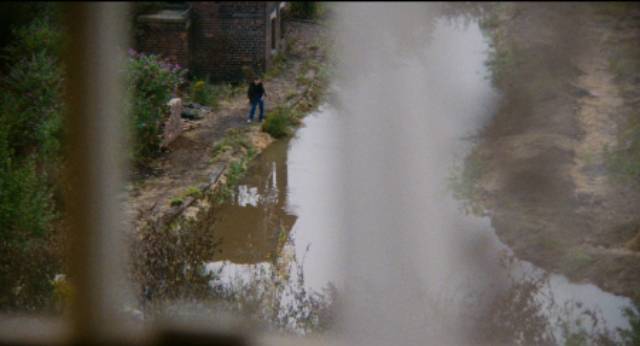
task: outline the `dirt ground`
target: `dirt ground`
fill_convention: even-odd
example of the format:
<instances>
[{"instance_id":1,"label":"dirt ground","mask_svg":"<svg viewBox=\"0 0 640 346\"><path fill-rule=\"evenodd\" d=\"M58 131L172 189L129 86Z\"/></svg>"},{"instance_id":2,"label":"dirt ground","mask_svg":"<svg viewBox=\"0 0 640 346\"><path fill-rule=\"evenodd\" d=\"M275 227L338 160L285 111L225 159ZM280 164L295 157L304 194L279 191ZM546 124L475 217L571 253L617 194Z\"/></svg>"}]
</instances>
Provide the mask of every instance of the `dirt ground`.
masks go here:
<instances>
[{"instance_id":1,"label":"dirt ground","mask_svg":"<svg viewBox=\"0 0 640 346\"><path fill-rule=\"evenodd\" d=\"M511 67L498 87L503 94L503 101L497 114L482 132L480 141L472 155L484 164L479 182L481 204L485 207L500 238L513 248L518 257L551 271L564 274L573 280L591 282L608 291L640 301L640 253L628 250L623 245L640 231L640 188L609 179L605 163L604 146L614 147L619 133L623 129L634 93L623 93L621 83L616 80L609 68L609 52L615 44L640 42L640 5L623 15L611 16L601 4L537 3L518 3L502 7L496 29L513 53ZM640 86L634 89L636 97Z\"/></svg>"},{"instance_id":2,"label":"dirt ground","mask_svg":"<svg viewBox=\"0 0 640 346\"><path fill-rule=\"evenodd\" d=\"M136 228L151 220L157 220L171 209L170 200L181 194L188 188L202 186L210 181L210 175L225 169L225 162L213 162L213 148L216 142L222 138L227 130L234 128L248 128L250 139L258 152L270 144L273 140L268 134L261 132L259 122L246 123L249 106L246 96L246 92L243 88L238 94L220 101L219 109L208 113L201 119L193 121L183 119L183 133L171 143L164 154L152 162L146 174L131 184L127 209L132 220L136 220ZM263 79L267 95L265 99L265 113L283 103L293 95L303 93L305 86L299 84L297 79L305 70L304 62L320 59L317 47L320 35L326 32L326 28L321 24L290 21L286 27L287 57L285 68L276 77Z\"/></svg>"}]
</instances>

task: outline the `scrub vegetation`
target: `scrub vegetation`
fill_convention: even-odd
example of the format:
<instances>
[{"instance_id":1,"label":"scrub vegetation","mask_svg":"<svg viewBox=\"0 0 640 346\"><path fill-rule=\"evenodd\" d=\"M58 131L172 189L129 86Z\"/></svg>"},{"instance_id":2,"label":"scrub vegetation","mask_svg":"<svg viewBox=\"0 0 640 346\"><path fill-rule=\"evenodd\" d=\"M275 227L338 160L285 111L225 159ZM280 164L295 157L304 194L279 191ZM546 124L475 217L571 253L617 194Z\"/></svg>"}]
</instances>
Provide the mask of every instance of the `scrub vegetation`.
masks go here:
<instances>
[{"instance_id":1,"label":"scrub vegetation","mask_svg":"<svg viewBox=\"0 0 640 346\"><path fill-rule=\"evenodd\" d=\"M61 222L63 207L61 202L64 186L60 179L63 162L63 83L65 74L60 55L64 42L58 22L59 14L53 4L31 5L25 5L31 12L32 20L16 23L11 29L7 45L2 48L0 91L0 252L0 307L4 310L23 310L32 311L51 307L52 287L50 280L61 265L59 240L63 226Z\"/></svg>"},{"instance_id":2,"label":"scrub vegetation","mask_svg":"<svg viewBox=\"0 0 640 346\"><path fill-rule=\"evenodd\" d=\"M166 63L156 56L140 54L130 49L127 74L127 82L131 103L130 107L133 144L130 150L130 158L136 165L143 165L160 153L160 143L163 124L168 115L168 101L175 95L178 88L184 81L186 71L179 66Z\"/></svg>"}]
</instances>

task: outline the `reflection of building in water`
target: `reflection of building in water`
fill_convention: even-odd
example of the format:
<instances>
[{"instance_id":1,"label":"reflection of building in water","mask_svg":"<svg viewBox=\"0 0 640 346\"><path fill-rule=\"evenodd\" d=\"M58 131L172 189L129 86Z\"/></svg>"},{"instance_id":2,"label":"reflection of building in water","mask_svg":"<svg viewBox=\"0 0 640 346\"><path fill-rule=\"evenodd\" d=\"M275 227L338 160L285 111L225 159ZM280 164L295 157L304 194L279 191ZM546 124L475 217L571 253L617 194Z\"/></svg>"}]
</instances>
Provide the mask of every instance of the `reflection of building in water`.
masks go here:
<instances>
[{"instance_id":1,"label":"reflection of building in water","mask_svg":"<svg viewBox=\"0 0 640 346\"><path fill-rule=\"evenodd\" d=\"M238 206L243 207L250 205L254 207L257 207L260 200L260 196L256 187L249 187L246 185L239 185L237 193L237 202Z\"/></svg>"},{"instance_id":2,"label":"reflection of building in water","mask_svg":"<svg viewBox=\"0 0 640 346\"><path fill-rule=\"evenodd\" d=\"M286 143L276 143L266 150L255 162L250 168L246 177L238 188L232 201L218 208L214 212L221 216L215 221L212 230L220 242L213 260L228 260L234 263L255 263L270 260L273 255L279 255L297 216L289 214L285 211L287 196L287 184Z\"/></svg>"}]
</instances>

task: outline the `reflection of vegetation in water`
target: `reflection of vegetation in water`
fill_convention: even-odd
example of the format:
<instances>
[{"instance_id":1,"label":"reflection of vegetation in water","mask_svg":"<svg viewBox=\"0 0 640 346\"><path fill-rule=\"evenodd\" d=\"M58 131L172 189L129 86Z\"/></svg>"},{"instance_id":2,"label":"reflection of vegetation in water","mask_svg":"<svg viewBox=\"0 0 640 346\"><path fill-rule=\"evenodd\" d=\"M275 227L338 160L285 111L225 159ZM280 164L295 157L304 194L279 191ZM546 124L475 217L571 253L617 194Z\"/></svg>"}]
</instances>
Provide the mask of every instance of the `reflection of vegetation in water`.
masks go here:
<instances>
[{"instance_id":1,"label":"reflection of vegetation in water","mask_svg":"<svg viewBox=\"0 0 640 346\"><path fill-rule=\"evenodd\" d=\"M283 251L279 256L275 256L271 263L260 263L249 266L249 278L242 278L237 276L228 281L218 276L211 281L212 286L216 297L223 300L229 310L239 313L250 318L267 324L270 329L305 335L310 333L326 331L333 325L334 315L333 309L337 292L331 283L320 292L311 291L306 288L303 267L304 258L300 262L294 250L293 238L289 237Z\"/></svg>"},{"instance_id":2,"label":"reflection of vegetation in water","mask_svg":"<svg viewBox=\"0 0 640 346\"><path fill-rule=\"evenodd\" d=\"M216 314L222 311L229 311L241 314L272 329L304 335L327 330L333 321L333 309L336 292L331 284L320 292L306 290L302 262L297 258L293 244L294 240L287 236L287 232L281 232L285 236L279 237L285 244L276 248L283 251L277 256L272 256L272 261L248 265L248 279L220 277L221 271L207 270L205 264L219 245L207 227L202 224L212 222L203 216L199 221L182 220L163 230L147 228L133 246L132 276L139 288L139 296L146 314L150 319L160 314L170 306L176 307L175 302L197 302L201 305L211 302L216 303L215 308L206 313ZM177 308L189 309L187 304L180 303Z\"/></svg>"},{"instance_id":3,"label":"reflection of vegetation in water","mask_svg":"<svg viewBox=\"0 0 640 346\"><path fill-rule=\"evenodd\" d=\"M249 128L233 128L227 130L224 137L214 145L212 155L212 161L217 162L229 161L229 165L224 175L225 176L215 194L215 201L219 204L223 203L233 196L234 189L245 174L247 169L248 164L257 154L257 150L251 141L248 136Z\"/></svg>"},{"instance_id":4,"label":"reflection of vegetation in water","mask_svg":"<svg viewBox=\"0 0 640 346\"><path fill-rule=\"evenodd\" d=\"M518 345L612 345L616 344L635 345L633 341L638 339L640 328L640 321L635 311L628 309L627 313L631 326L630 330L619 330L615 333L608 328L601 312L587 308L579 301L569 301L562 304L555 300L550 284L549 274L540 275L526 274L517 276L509 274L510 286L494 298L489 311L480 318L478 328L480 332L479 339L491 343ZM513 257L504 257L503 264L510 274L517 259Z\"/></svg>"},{"instance_id":5,"label":"reflection of vegetation in water","mask_svg":"<svg viewBox=\"0 0 640 346\"><path fill-rule=\"evenodd\" d=\"M635 311L631 308L627 308L623 311L630 325L630 329L626 330L618 330L624 345L640 345L640 315L636 311L640 310L640 308L636 306Z\"/></svg>"}]
</instances>

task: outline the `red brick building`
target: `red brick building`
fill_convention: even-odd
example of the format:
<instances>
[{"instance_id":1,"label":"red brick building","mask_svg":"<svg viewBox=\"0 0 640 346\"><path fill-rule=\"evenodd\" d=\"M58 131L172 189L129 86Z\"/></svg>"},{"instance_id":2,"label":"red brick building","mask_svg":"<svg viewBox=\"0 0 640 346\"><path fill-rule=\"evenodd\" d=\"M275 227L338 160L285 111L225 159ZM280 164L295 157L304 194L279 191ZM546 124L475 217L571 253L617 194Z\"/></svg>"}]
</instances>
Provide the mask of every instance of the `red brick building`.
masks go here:
<instances>
[{"instance_id":1,"label":"red brick building","mask_svg":"<svg viewBox=\"0 0 640 346\"><path fill-rule=\"evenodd\" d=\"M141 15L137 19L136 42L137 49L146 53L158 54L173 62L187 67L192 73L201 77L208 77L213 81L240 81L243 76L243 67L249 68L258 73L263 73L270 65L274 57L284 49L284 17L286 13L286 2L235 1L224 2L184 2L167 4L166 8L154 13Z\"/></svg>"}]
</instances>

